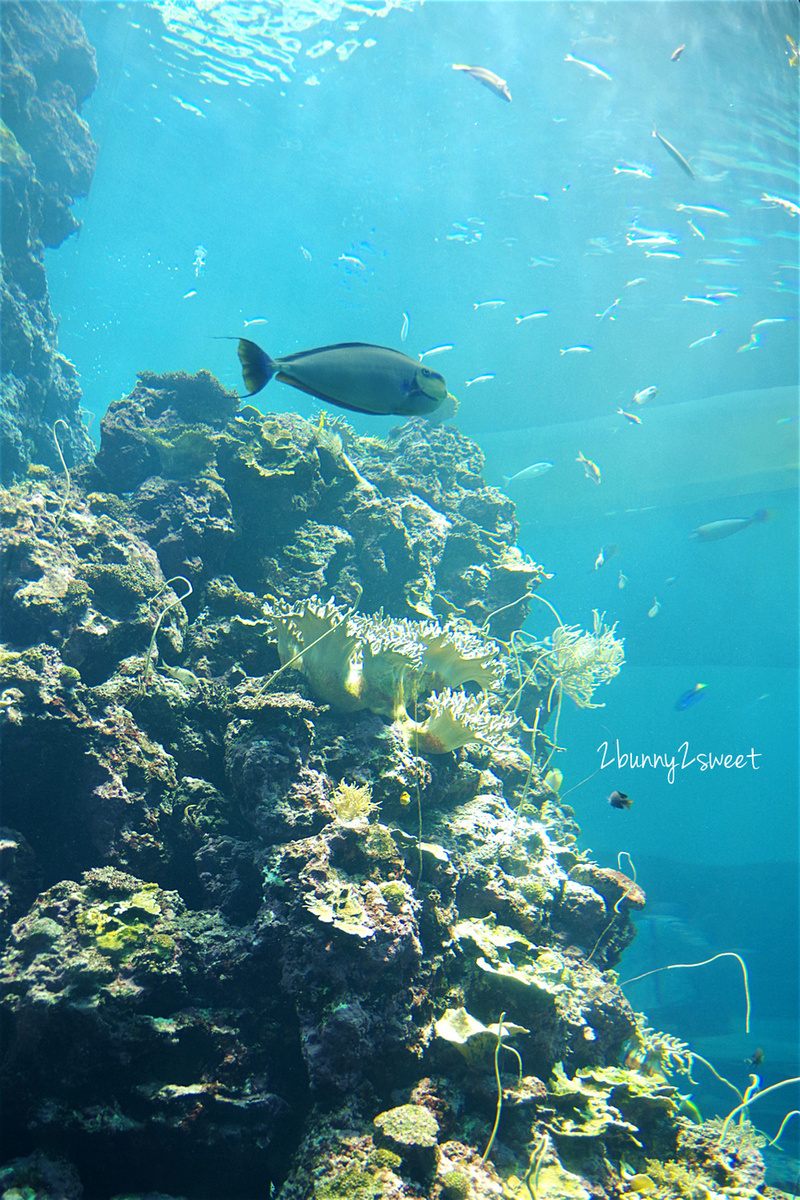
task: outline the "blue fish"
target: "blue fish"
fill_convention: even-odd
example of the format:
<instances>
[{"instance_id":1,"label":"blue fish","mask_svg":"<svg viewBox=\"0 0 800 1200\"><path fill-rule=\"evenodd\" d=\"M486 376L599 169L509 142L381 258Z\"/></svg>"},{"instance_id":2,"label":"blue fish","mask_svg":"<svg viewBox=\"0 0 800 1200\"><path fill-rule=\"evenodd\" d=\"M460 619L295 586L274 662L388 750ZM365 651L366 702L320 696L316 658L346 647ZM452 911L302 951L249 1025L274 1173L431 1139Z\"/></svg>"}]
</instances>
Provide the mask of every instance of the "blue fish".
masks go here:
<instances>
[{"instance_id":1,"label":"blue fish","mask_svg":"<svg viewBox=\"0 0 800 1200\"><path fill-rule=\"evenodd\" d=\"M696 703L701 697L707 685L703 684L696 684L693 688L683 694L676 702L674 706L676 711L684 711Z\"/></svg>"}]
</instances>

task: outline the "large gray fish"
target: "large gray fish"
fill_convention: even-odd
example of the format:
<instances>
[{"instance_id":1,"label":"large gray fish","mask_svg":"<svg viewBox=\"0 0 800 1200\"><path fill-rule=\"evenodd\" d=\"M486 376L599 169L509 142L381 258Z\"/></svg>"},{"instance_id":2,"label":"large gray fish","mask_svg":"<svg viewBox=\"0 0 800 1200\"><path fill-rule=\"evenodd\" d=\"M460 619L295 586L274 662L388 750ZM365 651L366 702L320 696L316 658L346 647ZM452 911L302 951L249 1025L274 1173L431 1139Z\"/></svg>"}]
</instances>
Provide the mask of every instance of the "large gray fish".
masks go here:
<instances>
[{"instance_id":1,"label":"large gray fish","mask_svg":"<svg viewBox=\"0 0 800 1200\"><path fill-rule=\"evenodd\" d=\"M342 343L309 350L273 359L255 343L246 339L239 339L238 350L245 387L250 395L257 393L274 377L324 402L354 411L377 414L411 416L426 416L445 421L455 413L455 398L449 395L443 376L421 362L392 349L365 343Z\"/></svg>"},{"instance_id":2,"label":"large gray fish","mask_svg":"<svg viewBox=\"0 0 800 1200\"><path fill-rule=\"evenodd\" d=\"M713 522L699 527L689 535L690 540L705 542L720 540L730 536L756 523L763 523L771 519L771 512L766 509L759 509L749 518L737 518Z\"/></svg>"}]
</instances>

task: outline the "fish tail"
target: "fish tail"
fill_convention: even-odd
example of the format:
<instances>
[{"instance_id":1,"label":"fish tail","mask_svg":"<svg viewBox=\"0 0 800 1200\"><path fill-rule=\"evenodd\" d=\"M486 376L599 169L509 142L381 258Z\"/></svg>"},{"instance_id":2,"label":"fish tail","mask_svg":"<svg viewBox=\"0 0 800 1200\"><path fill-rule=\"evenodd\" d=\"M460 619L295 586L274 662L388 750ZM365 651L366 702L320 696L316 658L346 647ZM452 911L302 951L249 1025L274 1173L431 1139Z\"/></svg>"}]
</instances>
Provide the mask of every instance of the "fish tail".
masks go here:
<instances>
[{"instance_id":1,"label":"fish tail","mask_svg":"<svg viewBox=\"0 0 800 1200\"><path fill-rule=\"evenodd\" d=\"M247 339L239 339L238 346L238 356L241 363L244 383L248 394L252 395L260 391L277 372L279 366L257 344Z\"/></svg>"},{"instance_id":2,"label":"fish tail","mask_svg":"<svg viewBox=\"0 0 800 1200\"><path fill-rule=\"evenodd\" d=\"M758 510L754 513L753 520L756 523L762 523L770 521L773 516L772 510L763 508Z\"/></svg>"}]
</instances>

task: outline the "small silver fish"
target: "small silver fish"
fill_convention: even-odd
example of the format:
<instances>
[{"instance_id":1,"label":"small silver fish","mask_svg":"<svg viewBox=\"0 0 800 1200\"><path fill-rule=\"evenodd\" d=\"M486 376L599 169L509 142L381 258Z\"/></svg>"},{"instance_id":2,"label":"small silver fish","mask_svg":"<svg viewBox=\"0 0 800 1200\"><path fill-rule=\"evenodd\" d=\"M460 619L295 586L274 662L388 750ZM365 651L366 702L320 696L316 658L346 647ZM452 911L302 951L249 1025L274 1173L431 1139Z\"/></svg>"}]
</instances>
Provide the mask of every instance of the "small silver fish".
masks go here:
<instances>
[{"instance_id":1,"label":"small silver fish","mask_svg":"<svg viewBox=\"0 0 800 1200\"><path fill-rule=\"evenodd\" d=\"M654 596L654 602L653 606L649 609L647 613L648 617L652 618L656 617L659 613L661 609L661 605L659 601Z\"/></svg>"},{"instance_id":2,"label":"small silver fish","mask_svg":"<svg viewBox=\"0 0 800 1200\"><path fill-rule=\"evenodd\" d=\"M477 310L485 308L491 309L495 309L505 305L506 301L502 299L498 299L494 300L490 300L479 302L473 302L473 308Z\"/></svg>"},{"instance_id":3,"label":"small silver fish","mask_svg":"<svg viewBox=\"0 0 800 1200\"><path fill-rule=\"evenodd\" d=\"M624 589L628 581L627 576L626 577L620 569L618 583L618 589Z\"/></svg>"},{"instance_id":4,"label":"small silver fish","mask_svg":"<svg viewBox=\"0 0 800 1200\"><path fill-rule=\"evenodd\" d=\"M198 294L196 290L191 290L184 294L183 298L186 299L194 297Z\"/></svg>"},{"instance_id":5,"label":"small silver fish","mask_svg":"<svg viewBox=\"0 0 800 1200\"><path fill-rule=\"evenodd\" d=\"M681 259L681 253L675 253L659 251L653 251L645 250L644 252L645 256L650 258L655 257L666 259Z\"/></svg>"},{"instance_id":6,"label":"small silver fish","mask_svg":"<svg viewBox=\"0 0 800 1200\"><path fill-rule=\"evenodd\" d=\"M638 277L629 281L623 286L628 287L633 287L638 286L647 281L645 277Z\"/></svg>"},{"instance_id":7,"label":"small silver fish","mask_svg":"<svg viewBox=\"0 0 800 1200\"><path fill-rule=\"evenodd\" d=\"M571 353L590 353L593 347L581 345L564 348L560 348L559 352L561 356Z\"/></svg>"},{"instance_id":8,"label":"small silver fish","mask_svg":"<svg viewBox=\"0 0 800 1200\"><path fill-rule=\"evenodd\" d=\"M549 311L541 311L539 312L534 312L526 315L516 316L515 319L516 325L527 321L542 318L549 316Z\"/></svg>"},{"instance_id":9,"label":"small silver fish","mask_svg":"<svg viewBox=\"0 0 800 1200\"><path fill-rule=\"evenodd\" d=\"M244 327L247 328L253 326L263 326L268 323L268 319L259 317L249 320L245 320L243 323Z\"/></svg>"},{"instance_id":10,"label":"small silver fish","mask_svg":"<svg viewBox=\"0 0 800 1200\"><path fill-rule=\"evenodd\" d=\"M613 77L608 73L595 64L587 61L578 59L569 54L564 57L564 61L578 65L582 67L595 76L613 83Z\"/></svg>"},{"instance_id":11,"label":"small silver fish","mask_svg":"<svg viewBox=\"0 0 800 1200\"><path fill-rule=\"evenodd\" d=\"M506 488L513 483L523 482L537 477L545 473L553 468L553 464L548 462L538 462L521 470L511 477L503 475L502 479Z\"/></svg>"},{"instance_id":12,"label":"small silver fish","mask_svg":"<svg viewBox=\"0 0 800 1200\"><path fill-rule=\"evenodd\" d=\"M681 302L692 302L714 306L719 304L718 300L707 296L703 297L684 295Z\"/></svg>"},{"instance_id":13,"label":"small silver fish","mask_svg":"<svg viewBox=\"0 0 800 1200\"><path fill-rule=\"evenodd\" d=\"M769 325L788 322L788 318L784 317L779 318L769 318L760 320L753 324L752 329L757 329L757 328Z\"/></svg>"},{"instance_id":14,"label":"small silver fish","mask_svg":"<svg viewBox=\"0 0 800 1200\"><path fill-rule=\"evenodd\" d=\"M691 219L687 219L687 224L691 230L694 236L699 237L703 241L705 241L705 234L695 225Z\"/></svg>"},{"instance_id":15,"label":"small silver fish","mask_svg":"<svg viewBox=\"0 0 800 1200\"><path fill-rule=\"evenodd\" d=\"M659 134L654 123L652 136L658 140L664 147L676 163L693 179L695 178L694 172L690 165L681 153L668 141L663 136Z\"/></svg>"},{"instance_id":16,"label":"small silver fish","mask_svg":"<svg viewBox=\"0 0 800 1200\"><path fill-rule=\"evenodd\" d=\"M312 261L312 255L310 251L305 247L301 245L300 248L303 256L306 261Z\"/></svg>"},{"instance_id":17,"label":"small silver fish","mask_svg":"<svg viewBox=\"0 0 800 1200\"><path fill-rule=\"evenodd\" d=\"M596 313L595 316L600 320L616 320L615 312L620 302L618 297L608 308L601 313Z\"/></svg>"},{"instance_id":18,"label":"small silver fish","mask_svg":"<svg viewBox=\"0 0 800 1200\"><path fill-rule=\"evenodd\" d=\"M400 335L401 342L405 342L407 338L409 329L409 318L408 314L404 312L402 315L403 319Z\"/></svg>"},{"instance_id":19,"label":"small silver fish","mask_svg":"<svg viewBox=\"0 0 800 1200\"><path fill-rule=\"evenodd\" d=\"M694 348L698 346L716 338L720 331L721 330L715 330L712 334L705 337L701 338L690 344L689 348Z\"/></svg>"},{"instance_id":20,"label":"small silver fish","mask_svg":"<svg viewBox=\"0 0 800 1200\"><path fill-rule=\"evenodd\" d=\"M729 218L729 214L723 210L714 207L694 205L687 205L680 203L675 206L675 211L686 211L719 216L725 218Z\"/></svg>"},{"instance_id":21,"label":"small silver fish","mask_svg":"<svg viewBox=\"0 0 800 1200\"><path fill-rule=\"evenodd\" d=\"M501 98L510 103L512 98L506 81L493 72L485 68L453 63L451 69L464 72L482 84Z\"/></svg>"},{"instance_id":22,"label":"small silver fish","mask_svg":"<svg viewBox=\"0 0 800 1200\"><path fill-rule=\"evenodd\" d=\"M465 386L469 387L474 384L492 380L495 378L495 374L485 374L466 381Z\"/></svg>"},{"instance_id":23,"label":"small silver fish","mask_svg":"<svg viewBox=\"0 0 800 1200\"><path fill-rule=\"evenodd\" d=\"M453 344L446 344L437 346L423 352L419 356L420 361L424 360L425 358L449 351L454 348Z\"/></svg>"}]
</instances>

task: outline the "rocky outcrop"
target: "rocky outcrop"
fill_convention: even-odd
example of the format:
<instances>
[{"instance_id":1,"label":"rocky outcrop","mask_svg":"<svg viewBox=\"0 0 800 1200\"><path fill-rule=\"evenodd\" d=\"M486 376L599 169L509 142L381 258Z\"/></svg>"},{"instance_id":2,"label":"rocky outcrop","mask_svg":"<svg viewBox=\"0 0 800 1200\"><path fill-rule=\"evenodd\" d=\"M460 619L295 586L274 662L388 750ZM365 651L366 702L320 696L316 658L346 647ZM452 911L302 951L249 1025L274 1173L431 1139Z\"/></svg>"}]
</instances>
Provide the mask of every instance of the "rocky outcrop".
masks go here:
<instances>
[{"instance_id":1,"label":"rocky outcrop","mask_svg":"<svg viewBox=\"0 0 800 1200\"><path fill-rule=\"evenodd\" d=\"M75 198L88 194L95 166L96 148L80 110L97 80L94 52L87 42L80 22L68 9L54 3L12 2L2 4L2 295L2 387L0 413L2 477L6 483L24 471L30 462L60 465L52 428L58 420L57 437L68 465L88 459L93 449L79 416L80 390L75 369L57 350L57 324L50 307L44 260L44 249L57 247L79 227L70 209Z\"/></svg>"}]
</instances>

